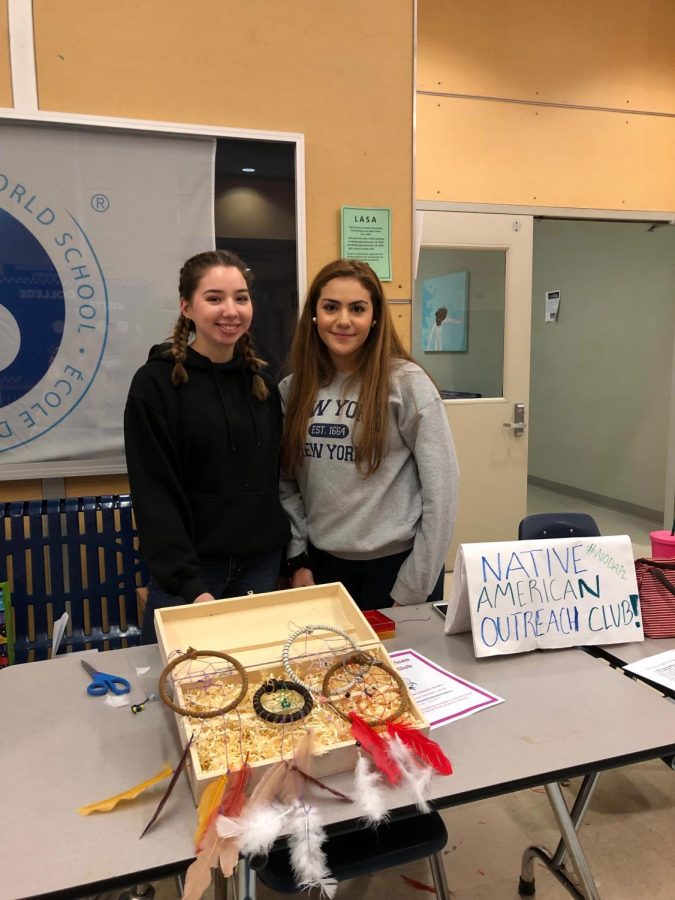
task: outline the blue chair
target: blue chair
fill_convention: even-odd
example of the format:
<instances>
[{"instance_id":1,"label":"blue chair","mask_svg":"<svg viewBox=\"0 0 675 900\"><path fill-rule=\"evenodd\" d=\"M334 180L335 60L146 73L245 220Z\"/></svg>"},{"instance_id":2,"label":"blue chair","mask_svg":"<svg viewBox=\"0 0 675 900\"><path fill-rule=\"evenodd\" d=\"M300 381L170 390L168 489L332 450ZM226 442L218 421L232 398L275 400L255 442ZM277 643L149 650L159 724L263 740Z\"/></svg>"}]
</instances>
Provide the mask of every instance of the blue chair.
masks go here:
<instances>
[{"instance_id":1,"label":"blue chair","mask_svg":"<svg viewBox=\"0 0 675 900\"><path fill-rule=\"evenodd\" d=\"M392 820L375 828L359 828L355 830L330 836L323 846L329 870L339 882L428 857L436 895L441 900L449 900L450 896L445 875L442 852L447 842L447 832L444 822L438 812L433 811L427 814ZM261 882L271 889L280 893L295 894L301 892L294 880L288 852L284 844L273 849L265 860L254 860L252 866Z\"/></svg>"},{"instance_id":2,"label":"blue chair","mask_svg":"<svg viewBox=\"0 0 675 900\"><path fill-rule=\"evenodd\" d=\"M0 582L9 581L14 615L16 663L49 658L53 624L66 611L69 616L69 623L61 645L62 650L114 649L139 643L140 633L136 589L148 582L148 573L140 557L130 495L124 495L10 502L2 504L4 538L0 555Z\"/></svg>"},{"instance_id":3,"label":"blue chair","mask_svg":"<svg viewBox=\"0 0 675 900\"><path fill-rule=\"evenodd\" d=\"M593 517L584 513L543 513L526 516L520 521L518 531L518 540L549 539L572 537L591 537L600 535L600 531Z\"/></svg>"}]
</instances>

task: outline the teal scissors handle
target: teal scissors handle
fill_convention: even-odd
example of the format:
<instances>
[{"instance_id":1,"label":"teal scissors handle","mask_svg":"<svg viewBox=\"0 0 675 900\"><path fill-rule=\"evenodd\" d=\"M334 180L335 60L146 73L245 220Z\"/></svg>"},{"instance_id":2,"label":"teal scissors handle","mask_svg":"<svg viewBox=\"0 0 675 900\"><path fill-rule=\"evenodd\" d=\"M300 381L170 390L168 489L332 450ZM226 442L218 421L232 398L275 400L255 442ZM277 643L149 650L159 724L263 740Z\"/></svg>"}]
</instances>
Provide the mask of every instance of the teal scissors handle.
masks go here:
<instances>
[{"instance_id":1,"label":"teal scissors handle","mask_svg":"<svg viewBox=\"0 0 675 900\"><path fill-rule=\"evenodd\" d=\"M97 672L93 677L92 681L87 688L87 693L92 696L101 696L109 692L115 695L122 695L130 692L130 683L124 677L109 674L101 672Z\"/></svg>"}]
</instances>

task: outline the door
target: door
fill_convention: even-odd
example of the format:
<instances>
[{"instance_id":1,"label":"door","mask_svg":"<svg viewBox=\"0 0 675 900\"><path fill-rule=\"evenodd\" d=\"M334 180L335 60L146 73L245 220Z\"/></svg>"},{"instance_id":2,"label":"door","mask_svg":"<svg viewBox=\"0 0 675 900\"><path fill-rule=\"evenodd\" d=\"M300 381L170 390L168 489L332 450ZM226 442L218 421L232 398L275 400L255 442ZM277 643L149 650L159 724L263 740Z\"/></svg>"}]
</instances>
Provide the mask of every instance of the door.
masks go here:
<instances>
[{"instance_id":1,"label":"door","mask_svg":"<svg viewBox=\"0 0 675 900\"><path fill-rule=\"evenodd\" d=\"M446 409L457 449L461 473L458 519L446 566L452 569L458 543L516 539L518 522L526 513L533 217L419 209L417 218L420 245L415 286L412 337L413 356L431 374L446 400Z\"/></svg>"}]
</instances>

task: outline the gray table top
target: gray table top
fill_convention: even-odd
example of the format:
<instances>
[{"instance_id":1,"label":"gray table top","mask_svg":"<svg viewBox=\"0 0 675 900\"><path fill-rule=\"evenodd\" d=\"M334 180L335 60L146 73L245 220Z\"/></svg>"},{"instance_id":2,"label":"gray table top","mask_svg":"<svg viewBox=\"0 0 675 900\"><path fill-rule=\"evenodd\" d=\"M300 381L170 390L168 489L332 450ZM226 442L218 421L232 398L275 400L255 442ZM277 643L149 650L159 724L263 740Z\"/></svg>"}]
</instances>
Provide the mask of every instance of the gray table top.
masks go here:
<instances>
[{"instance_id":1,"label":"gray table top","mask_svg":"<svg viewBox=\"0 0 675 900\"><path fill-rule=\"evenodd\" d=\"M153 812L163 787L107 813L81 817L76 808L116 793L154 774L166 761L175 764L179 757L176 723L160 702L152 702L136 717L127 708L113 709L86 694L86 677L77 658L12 667L0 673L1 766L5 815L0 845L0 900L10 900L89 885L182 864L191 858L196 817L186 779L181 778L158 823L141 842L137 838ZM585 772L675 752L675 708L576 648L475 660L469 635L445 636L442 622L427 606L398 608L389 612L399 623L396 638L385 643L389 650L413 647L448 670L502 696L506 702L431 732L452 759L456 774L433 780L432 795L442 805L454 805ZM135 700L155 689L161 666L156 646L98 655L97 666L128 678L136 684ZM315 796L326 825L359 817L359 804L349 805ZM352 772L331 777L330 784L351 795ZM411 802L404 788L391 791L391 809L404 807ZM138 675L135 667L151 665L148 675Z\"/></svg>"},{"instance_id":2,"label":"gray table top","mask_svg":"<svg viewBox=\"0 0 675 900\"><path fill-rule=\"evenodd\" d=\"M186 779L180 779L161 819L165 827L152 829L140 842L138 838L150 818L168 781L106 814L80 815L76 809L116 794L156 774L167 762L175 766L181 754L173 714L159 701L149 703L141 713L133 716L129 706L118 708L107 706L102 698L89 697L85 690L90 679L80 665L81 653L48 661L9 667L0 674L0 794L5 812L0 840L0 899L13 900L127 876L146 870L159 870L193 856L194 806ZM156 646L86 655L99 669L126 677L135 686L130 697L136 702L156 690L161 664ZM136 667L153 666L147 675L137 675Z\"/></svg>"},{"instance_id":3,"label":"gray table top","mask_svg":"<svg viewBox=\"0 0 675 900\"><path fill-rule=\"evenodd\" d=\"M629 664L663 652L675 650L675 638L651 639L645 638L645 641L622 644L601 645L600 649L607 655L621 665Z\"/></svg>"}]
</instances>

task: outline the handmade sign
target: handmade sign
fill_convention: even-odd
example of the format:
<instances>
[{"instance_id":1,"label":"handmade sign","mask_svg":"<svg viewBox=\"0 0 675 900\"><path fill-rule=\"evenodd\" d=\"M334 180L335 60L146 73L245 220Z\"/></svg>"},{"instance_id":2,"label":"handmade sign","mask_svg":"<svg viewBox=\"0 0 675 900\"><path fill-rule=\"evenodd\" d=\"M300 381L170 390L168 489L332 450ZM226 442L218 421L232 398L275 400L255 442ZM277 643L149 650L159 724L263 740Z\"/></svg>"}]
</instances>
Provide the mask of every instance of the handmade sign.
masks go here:
<instances>
[{"instance_id":1,"label":"handmade sign","mask_svg":"<svg viewBox=\"0 0 675 900\"><path fill-rule=\"evenodd\" d=\"M466 544L459 546L454 571L454 597L448 608L445 629L448 634L472 630L475 657L521 652L541 648L632 642L644 640L631 543L627 535L602 537Z\"/></svg>"}]
</instances>

